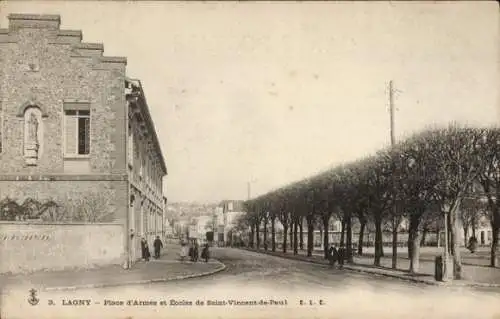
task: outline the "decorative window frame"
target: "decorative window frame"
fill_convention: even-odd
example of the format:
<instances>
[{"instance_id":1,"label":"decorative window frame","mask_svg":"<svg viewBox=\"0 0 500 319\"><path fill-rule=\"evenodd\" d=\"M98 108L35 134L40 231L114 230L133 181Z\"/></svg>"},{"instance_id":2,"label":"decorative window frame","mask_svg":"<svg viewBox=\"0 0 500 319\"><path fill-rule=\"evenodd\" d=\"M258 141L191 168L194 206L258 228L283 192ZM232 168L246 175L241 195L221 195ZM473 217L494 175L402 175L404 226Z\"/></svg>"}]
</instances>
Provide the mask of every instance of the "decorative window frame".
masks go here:
<instances>
[{"instance_id":1,"label":"decorative window frame","mask_svg":"<svg viewBox=\"0 0 500 319\"><path fill-rule=\"evenodd\" d=\"M64 160L65 159L89 159L92 153L92 114L91 105L89 101L79 101L67 100L63 102L62 115L62 141L63 145L62 150ZM89 111L89 120L90 124L89 133L89 154L71 154L67 153L66 148L66 111ZM76 136L78 141L78 126L76 126L77 133ZM78 142L77 144L77 150L78 148Z\"/></svg>"}]
</instances>

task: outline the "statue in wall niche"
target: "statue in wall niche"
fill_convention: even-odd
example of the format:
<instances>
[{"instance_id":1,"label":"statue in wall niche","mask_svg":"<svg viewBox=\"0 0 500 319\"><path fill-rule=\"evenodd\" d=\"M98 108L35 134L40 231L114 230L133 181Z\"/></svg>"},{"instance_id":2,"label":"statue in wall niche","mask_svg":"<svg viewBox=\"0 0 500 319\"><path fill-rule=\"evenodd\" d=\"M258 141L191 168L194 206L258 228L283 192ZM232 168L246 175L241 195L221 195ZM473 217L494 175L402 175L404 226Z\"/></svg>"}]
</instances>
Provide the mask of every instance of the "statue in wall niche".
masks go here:
<instances>
[{"instance_id":1,"label":"statue in wall niche","mask_svg":"<svg viewBox=\"0 0 500 319\"><path fill-rule=\"evenodd\" d=\"M33 113L30 114L29 125L29 142L37 146L39 145L38 140L38 127L39 125L38 120L35 114Z\"/></svg>"},{"instance_id":2,"label":"statue in wall niche","mask_svg":"<svg viewBox=\"0 0 500 319\"><path fill-rule=\"evenodd\" d=\"M39 119L36 113L39 110L36 108L30 108L26 110L25 117L25 142L24 151L26 162L26 164L31 166L36 165L39 155L40 143L39 136L40 124Z\"/></svg>"}]
</instances>

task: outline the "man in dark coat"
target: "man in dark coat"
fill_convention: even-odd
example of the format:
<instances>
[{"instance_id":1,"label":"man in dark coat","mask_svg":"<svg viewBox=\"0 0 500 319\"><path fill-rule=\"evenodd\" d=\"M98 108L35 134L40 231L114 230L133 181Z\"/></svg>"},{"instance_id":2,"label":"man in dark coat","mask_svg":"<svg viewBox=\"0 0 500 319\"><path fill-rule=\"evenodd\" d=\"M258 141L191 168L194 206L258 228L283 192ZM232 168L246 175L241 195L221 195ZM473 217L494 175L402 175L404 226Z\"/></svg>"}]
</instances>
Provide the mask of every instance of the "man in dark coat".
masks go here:
<instances>
[{"instance_id":1,"label":"man in dark coat","mask_svg":"<svg viewBox=\"0 0 500 319\"><path fill-rule=\"evenodd\" d=\"M191 261L194 261L194 247L193 242L190 242L189 253L189 254Z\"/></svg>"},{"instance_id":2,"label":"man in dark coat","mask_svg":"<svg viewBox=\"0 0 500 319\"><path fill-rule=\"evenodd\" d=\"M142 257L145 261L149 261L150 257L150 253L148 244L145 238L143 237L141 240L141 245Z\"/></svg>"},{"instance_id":3,"label":"man in dark coat","mask_svg":"<svg viewBox=\"0 0 500 319\"><path fill-rule=\"evenodd\" d=\"M208 243L206 243L203 249L201 254L201 258L205 260L205 262L208 262L209 256L209 247Z\"/></svg>"},{"instance_id":4,"label":"man in dark coat","mask_svg":"<svg viewBox=\"0 0 500 319\"><path fill-rule=\"evenodd\" d=\"M154 248L155 258L156 259L160 258L160 252L162 247L163 249L163 244L159 236L156 236L156 238L153 244Z\"/></svg>"},{"instance_id":5,"label":"man in dark coat","mask_svg":"<svg viewBox=\"0 0 500 319\"><path fill-rule=\"evenodd\" d=\"M336 245L331 245L330 249L329 250L329 256L330 266L334 267L336 262L337 262L338 258L338 252L335 246Z\"/></svg>"},{"instance_id":6,"label":"man in dark coat","mask_svg":"<svg viewBox=\"0 0 500 319\"><path fill-rule=\"evenodd\" d=\"M193 250L194 257L194 261L197 262L199 257L199 246L197 242L195 242L194 247L194 252Z\"/></svg>"}]
</instances>

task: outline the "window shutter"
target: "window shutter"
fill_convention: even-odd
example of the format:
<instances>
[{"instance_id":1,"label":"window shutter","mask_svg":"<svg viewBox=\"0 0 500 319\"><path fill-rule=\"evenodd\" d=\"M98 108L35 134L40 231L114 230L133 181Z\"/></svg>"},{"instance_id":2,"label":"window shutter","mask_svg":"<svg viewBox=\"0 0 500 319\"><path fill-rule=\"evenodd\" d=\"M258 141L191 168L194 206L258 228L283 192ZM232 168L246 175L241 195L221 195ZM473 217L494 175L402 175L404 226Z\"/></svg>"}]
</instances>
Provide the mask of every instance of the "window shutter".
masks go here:
<instances>
[{"instance_id":1,"label":"window shutter","mask_svg":"<svg viewBox=\"0 0 500 319\"><path fill-rule=\"evenodd\" d=\"M77 153L77 119L75 116L65 115L65 153L68 154L73 154L73 155Z\"/></svg>"},{"instance_id":2,"label":"window shutter","mask_svg":"<svg viewBox=\"0 0 500 319\"><path fill-rule=\"evenodd\" d=\"M79 118L78 119L78 154L89 154L90 152L90 118L85 118L81 117Z\"/></svg>"}]
</instances>

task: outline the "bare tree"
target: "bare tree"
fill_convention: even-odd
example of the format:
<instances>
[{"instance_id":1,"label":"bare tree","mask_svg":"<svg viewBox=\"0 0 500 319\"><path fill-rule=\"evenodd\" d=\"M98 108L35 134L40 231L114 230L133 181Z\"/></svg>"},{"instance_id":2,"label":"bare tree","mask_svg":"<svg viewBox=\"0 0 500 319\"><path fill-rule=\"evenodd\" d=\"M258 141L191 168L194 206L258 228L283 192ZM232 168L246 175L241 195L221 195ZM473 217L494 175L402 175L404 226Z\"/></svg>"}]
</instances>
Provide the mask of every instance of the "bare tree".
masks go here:
<instances>
[{"instance_id":1,"label":"bare tree","mask_svg":"<svg viewBox=\"0 0 500 319\"><path fill-rule=\"evenodd\" d=\"M481 154L482 160L485 165L484 169L480 171L478 179L486 198L488 207L487 214L492 230L492 237L490 261L490 267L498 267L498 249L500 233L500 209L498 200L500 197L500 128L491 128L484 133L482 143L482 150Z\"/></svg>"},{"instance_id":2,"label":"bare tree","mask_svg":"<svg viewBox=\"0 0 500 319\"><path fill-rule=\"evenodd\" d=\"M109 194L94 191L88 194L84 197L79 197L74 200L74 209L76 213L75 219L80 221L93 223L100 222L108 222L112 220L114 216L114 212L110 208L110 198Z\"/></svg>"},{"instance_id":3,"label":"bare tree","mask_svg":"<svg viewBox=\"0 0 500 319\"><path fill-rule=\"evenodd\" d=\"M462 199L478 175L482 170L483 164L480 158L480 143L484 134L484 130L480 129L468 128L460 127L456 125L450 125L448 128L431 130L426 137L430 146L428 150L433 157L432 163L436 166L436 172L439 177L439 181L436 186L435 191L435 197L441 206L441 210L448 216L450 228L451 253L453 257L453 273L455 279L462 279L462 267L458 240L459 220L458 213Z\"/></svg>"},{"instance_id":4,"label":"bare tree","mask_svg":"<svg viewBox=\"0 0 500 319\"><path fill-rule=\"evenodd\" d=\"M387 218L388 211L392 200L392 178L393 170L392 163L384 156L377 156L367 160L364 173L368 186L366 195L368 198L370 215L375 225L375 250L374 265L380 266L381 257L383 256L383 243L382 226L383 220Z\"/></svg>"}]
</instances>

